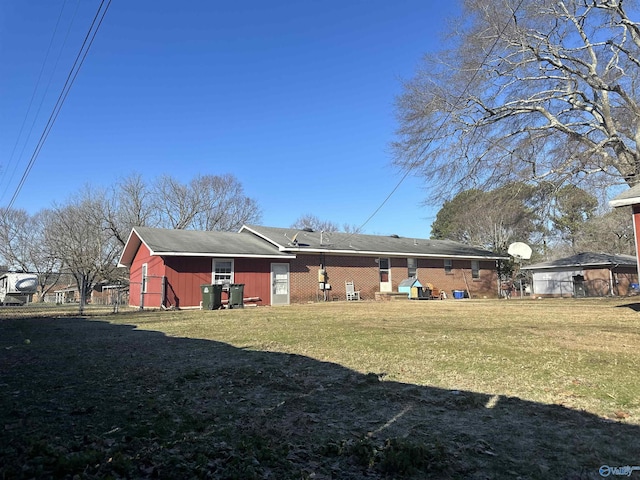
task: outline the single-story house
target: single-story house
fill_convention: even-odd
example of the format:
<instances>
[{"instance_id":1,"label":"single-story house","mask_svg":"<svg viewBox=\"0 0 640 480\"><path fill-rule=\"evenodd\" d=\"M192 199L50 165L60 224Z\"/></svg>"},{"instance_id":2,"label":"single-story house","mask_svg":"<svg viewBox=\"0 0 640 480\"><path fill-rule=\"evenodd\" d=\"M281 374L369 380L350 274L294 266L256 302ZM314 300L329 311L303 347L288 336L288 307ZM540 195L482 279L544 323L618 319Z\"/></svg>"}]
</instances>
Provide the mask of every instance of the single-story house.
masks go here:
<instances>
[{"instance_id":1,"label":"single-story house","mask_svg":"<svg viewBox=\"0 0 640 480\"><path fill-rule=\"evenodd\" d=\"M635 290L630 286L638 283L637 262L635 256L625 255L618 255L587 252L555 260L521 267L521 270L530 272L532 276L532 283L531 294L539 296L564 297L582 297L625 296Z\"/></svg>"},{"instance_id":2,"label":"single-story house","mask_svg":"<svg viewBox=\"0 0 640 480\"><path fill-rule=\"evenodd\" d=\"M121 304L126 296L126 288L121 285L113 285L105 283L98 283L91 289L89 298L86 299L87 303L98 305L110 305L119 300ZM62 283L53 287L45 296L43 302L48 303L64 304L73 303L80 303L80 293L77 287L74 283Z\"/></svg>"},{"instance_id":3,"label":"single-story house","mask_svg":"<svg viewBox=\"0 0 640 480\"><path fill-rule=\"evenodd\" d=\"M497 296L496 261L505 258L487 250L450 241L330 232L245 225L237 232L174 230L140 227L133 227L118 264L130 268L130 305L135 306L187 308L199 306L202 299L201 284L244 284L243 296L258 305L282 305L312 301L345 299L345 283L352 280L362 299L374 299L377 292L397 292L399 283L411 276L445 291L466 290L470 296Z\"/></svg>"}]
</instances>

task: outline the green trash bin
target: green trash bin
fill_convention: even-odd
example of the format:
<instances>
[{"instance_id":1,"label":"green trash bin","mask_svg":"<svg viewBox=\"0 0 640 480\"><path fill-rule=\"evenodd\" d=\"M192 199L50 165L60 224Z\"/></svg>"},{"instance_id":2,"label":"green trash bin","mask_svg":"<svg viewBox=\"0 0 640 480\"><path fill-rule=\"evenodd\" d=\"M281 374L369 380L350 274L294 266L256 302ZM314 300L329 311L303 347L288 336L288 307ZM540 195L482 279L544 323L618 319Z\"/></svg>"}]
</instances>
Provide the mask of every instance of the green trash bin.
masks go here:
<instances>
[{"instance_id":1,"label":"green trash bin","mask_svg":"<svg viewBox=\"0 0 640 480\"><path fill-rule=\"evenodd\" d=\"M205 285L201 285L202 303L202 309L207 310L213 310L213 290L211 285L203 284Z\"/></svg>"},{"instance_id":2,"label":"green trash bin","mask_svg":"<svg viewBox=\"0 0 640 480\"><path fill-rule=\"evenodd\" d=\"M213 294L213 309L218 309L222 308L222 297L223 285L219 284L214 284L213 286L212 284Z\"/></svg>"},{"instance_id":3,"label":"green trash bin","mask_svg":"<svg viewBox=\"0 0 640 480\"><path fill-rule=\"evenodd\" d=\"M231 284L229 288L229 300L228 304L229 308L243 308L244 306L243 300L244 292L244 284Z\"/></svg>"},{"instance_id":4,"label":"green trash bin","mask_svg":"<svg viewBox=\"0 0 640 480\"><path fill-rule=\"evenodd\" d=\"M222 298L222 285L212 285L207 284L201 285L202 299L202 308L206 310L211 310L220 308L222 305L221 296Z\"/></svg>"}]
</instances>

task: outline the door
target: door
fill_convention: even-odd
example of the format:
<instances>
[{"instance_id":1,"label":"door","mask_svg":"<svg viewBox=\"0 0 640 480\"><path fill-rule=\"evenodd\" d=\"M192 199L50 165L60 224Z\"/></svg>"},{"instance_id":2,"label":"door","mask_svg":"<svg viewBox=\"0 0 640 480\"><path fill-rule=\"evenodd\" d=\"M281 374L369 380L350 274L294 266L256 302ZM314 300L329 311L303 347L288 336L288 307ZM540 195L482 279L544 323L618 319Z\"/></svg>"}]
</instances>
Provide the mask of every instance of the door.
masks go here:
<instances>
[{"instance_id":1,"label":"door","mask_svg":"<svg viewBox=\"0 0 640 480\"><path fill-rule=\"evenodd\" d=\"M275 306L280 305L288 305L290 301L289 264L283 263L271 263L271 305Z\"/></svg>"},{"instance_id":2,"label":"door","mask_svg":"<svg viewBox=\"0 0 640 480\"><path fill-rule=\"evenodd\" d=\"M392 290L391 274L390 269L390 262L389 258L380 258L379 261L380 290L380 292L391 292Z\"/></svg>"}]
</instances>

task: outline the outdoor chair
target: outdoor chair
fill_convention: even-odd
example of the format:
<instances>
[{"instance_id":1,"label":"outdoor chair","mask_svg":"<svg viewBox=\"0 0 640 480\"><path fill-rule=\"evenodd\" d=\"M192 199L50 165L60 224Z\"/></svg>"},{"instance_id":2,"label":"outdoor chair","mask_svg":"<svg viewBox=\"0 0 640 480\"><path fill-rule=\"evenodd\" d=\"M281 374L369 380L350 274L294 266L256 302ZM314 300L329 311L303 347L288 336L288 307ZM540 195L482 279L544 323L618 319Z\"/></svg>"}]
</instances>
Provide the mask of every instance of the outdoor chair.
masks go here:
<instances>
[{"instance_id":1,"label":"outdoor chair","mask_svg":"<svg viewBox=\"0 0 640 480\"><path fill-rule=\"evenodd\" d=\"M345 282L346 293L346 297L347 301L358 300L360 300L360 290L356 291L354 286L354 282L352 281L349 281Z\"/></svg>"}]
</instances>

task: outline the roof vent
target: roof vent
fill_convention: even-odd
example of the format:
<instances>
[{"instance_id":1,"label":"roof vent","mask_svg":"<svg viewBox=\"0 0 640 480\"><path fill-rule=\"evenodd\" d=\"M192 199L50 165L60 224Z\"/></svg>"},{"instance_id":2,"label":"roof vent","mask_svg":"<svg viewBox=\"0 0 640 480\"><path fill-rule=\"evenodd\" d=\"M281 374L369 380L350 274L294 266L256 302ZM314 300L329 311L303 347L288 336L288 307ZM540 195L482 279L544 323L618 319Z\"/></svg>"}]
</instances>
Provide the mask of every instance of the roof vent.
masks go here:
<instances>
[{"instance_id":1,"label":"roof vent","mask_svg":"<svg viewBox=\"0 0 640 480\"><path fill-rule=\"evenodd\" d=\"M395 238L400 238L400 236L396 234L392 234L391 236L390 234L390 237Z\"/></svg>"},{"instance_id":2,"label":"roof vent","mask_svg":"<svg viewBox=\"0 0 640 480\"><path fill-rule=\"evenodd\" d=\"M305 227L304 229L303 227L303 231L308 232L314 232L314 230L313 229L309 227Z\"/></svg>"}]
</instances>

